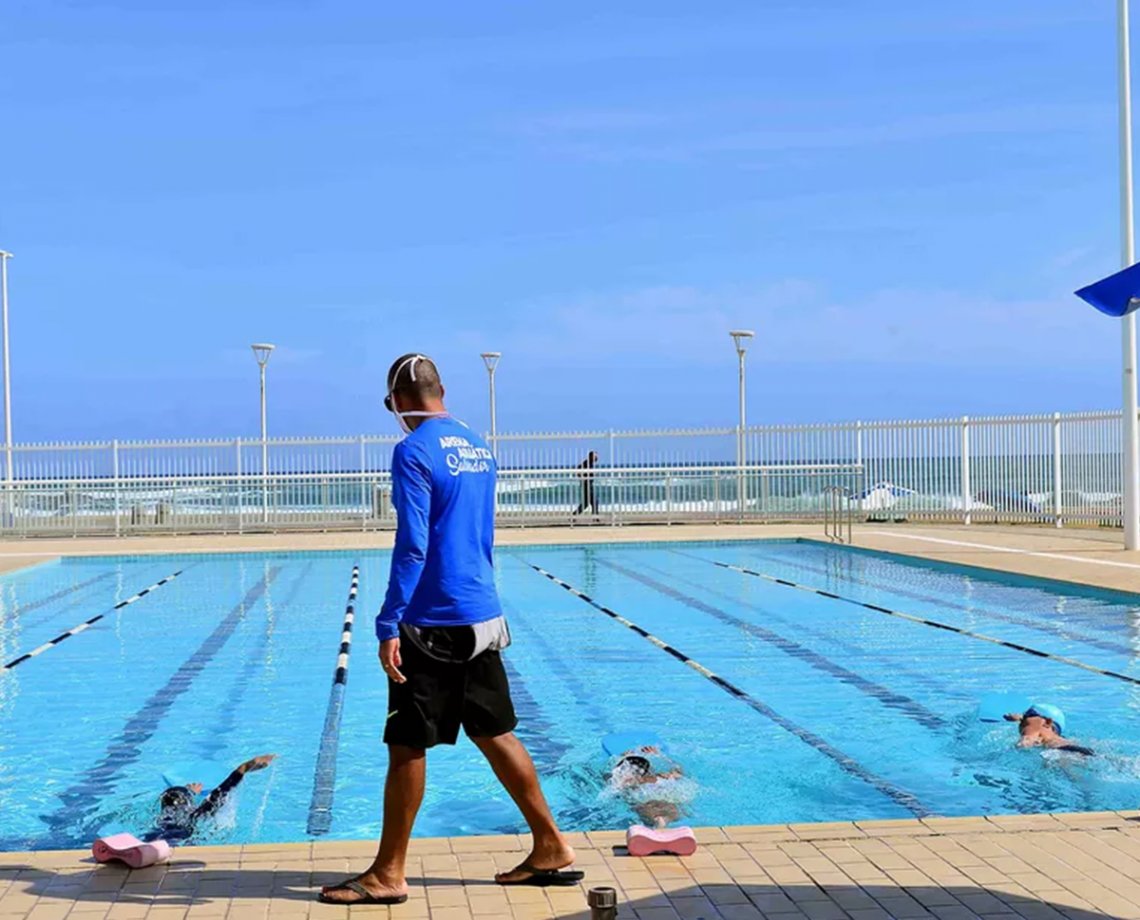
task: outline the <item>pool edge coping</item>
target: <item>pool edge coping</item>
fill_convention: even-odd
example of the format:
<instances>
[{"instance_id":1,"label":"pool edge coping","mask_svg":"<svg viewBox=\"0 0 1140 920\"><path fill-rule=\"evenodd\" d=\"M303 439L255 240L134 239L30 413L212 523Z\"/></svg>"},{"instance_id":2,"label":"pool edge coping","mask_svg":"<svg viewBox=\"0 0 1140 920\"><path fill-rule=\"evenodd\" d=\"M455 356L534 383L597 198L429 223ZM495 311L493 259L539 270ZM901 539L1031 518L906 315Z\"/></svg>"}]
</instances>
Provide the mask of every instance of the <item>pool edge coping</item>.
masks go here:
<instances>
[{"instance_id":1,"label":"pool edge coping","mask_svg":"<svg viewBox=\"0 0 1140 920\"><path fill-rule=\"evenodd\" d=\"M987 833L1058 833L1134 829L1140 832L1140 810L1119 811L1018 813L958 816L934 816L918 819L877 819L830 822L796 822L777 824L699 826L692 828L700 845L806 842L816 843L832 840L868 840L885 837L949 837ZM178 847L174 850L192 857L237 853L243 855L294 853L308 849L315 857L322 851L344 851L356 855L378 845L374 839L355 838L339 840L314 839L294 842L244 844L218 844ZM529 847L529 835L524 833L413 838L408 853L412 856L526 851ZM625 829L566 832L572 847L606 850L624 845ZM0 851L0 868L22 856L75 859L94 864L87 849L47 849L18 851Z\"/></svg>"}]
</instances>

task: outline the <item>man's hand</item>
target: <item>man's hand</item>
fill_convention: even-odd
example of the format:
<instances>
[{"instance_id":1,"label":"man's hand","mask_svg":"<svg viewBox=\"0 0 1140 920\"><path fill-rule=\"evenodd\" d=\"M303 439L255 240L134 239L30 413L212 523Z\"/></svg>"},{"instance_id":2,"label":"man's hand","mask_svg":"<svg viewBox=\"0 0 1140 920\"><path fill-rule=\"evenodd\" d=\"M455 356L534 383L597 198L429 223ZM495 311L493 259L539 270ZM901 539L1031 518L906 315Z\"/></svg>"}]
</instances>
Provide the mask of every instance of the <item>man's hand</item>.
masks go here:
<instances>
[{"instance_id":1,"label":"man's hand","mask_svg":"<svg viewBox=\"0 0 1140 920\"><path fill-rule=\"evenodd\" d=\"M380 642L379 657L382 668L389 679L401 684L406 682L406 678L399 670L402 663L400 652L400 641L398 637Z\"/></svg>"}]
</instances>

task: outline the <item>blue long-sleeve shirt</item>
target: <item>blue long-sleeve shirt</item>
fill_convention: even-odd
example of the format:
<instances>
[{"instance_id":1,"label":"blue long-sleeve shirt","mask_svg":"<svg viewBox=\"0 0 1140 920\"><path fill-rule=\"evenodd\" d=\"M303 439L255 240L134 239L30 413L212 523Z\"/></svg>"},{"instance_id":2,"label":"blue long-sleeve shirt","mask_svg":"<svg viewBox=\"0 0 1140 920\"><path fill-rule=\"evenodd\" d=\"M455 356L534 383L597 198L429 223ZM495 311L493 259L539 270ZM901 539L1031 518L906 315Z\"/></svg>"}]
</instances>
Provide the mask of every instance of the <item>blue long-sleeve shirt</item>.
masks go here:
<instances>
[{"instance_id":1,"label":"blue long-sleeve shirt","mask_svg":"<svg viewBox=\"0 0 1140 920\"><path fill-rule=\"evenodd\" d=\"M495 585L492 561L496 471L493 456L483 440L457 420L447 417L425 419L394 451L392 464L393 502L397 516L397 529L386 599L376 620L376 634L381 641L397 636L400 621L419 626L447 626L479 623L502 615Z\"/></svg>"}]
</instances>

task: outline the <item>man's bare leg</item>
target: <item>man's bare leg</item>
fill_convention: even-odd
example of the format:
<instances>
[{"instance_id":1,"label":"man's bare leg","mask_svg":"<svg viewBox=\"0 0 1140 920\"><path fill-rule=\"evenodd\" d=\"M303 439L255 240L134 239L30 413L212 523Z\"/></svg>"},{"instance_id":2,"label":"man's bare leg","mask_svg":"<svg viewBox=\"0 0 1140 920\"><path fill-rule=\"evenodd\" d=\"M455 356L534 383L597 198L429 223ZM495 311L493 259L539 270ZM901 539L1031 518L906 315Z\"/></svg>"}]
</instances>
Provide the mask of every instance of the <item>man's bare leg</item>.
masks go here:
<instances>
[{"instance_id":1,"label":"man's bare leg","mask_svg":"<svg viewBox=\"0 0 1140 920\"><path fill-rule=\"evenodd\" d=\"M399 896L407 893L406 870L407 851L415 819L424 796L426 773L426 754L424 750L389 744L389 764L385 786L382 835L377 855L371 866L355 879L373 896ZM348 904L361 899L357 893L338 886L327 886L321 890L325 895Z\"/></svg>"},{"instance_id":2,"label":"man's bare leg","mask_svg":"<svg viewBox=\"0 0 1140 920\"><path fill-rule=\"evenodd\" d=\"M532 760L525 748L512 732L493 737L481 737L472 739L487 759L496 775L522 813L532 833L533 848L526 862L537 869L561 869L573 864L575 855L558 828L541 789ZM496 881L503 883L527 877L526 871L513 870L496 875Z\"/></svg>"}]
</instances>

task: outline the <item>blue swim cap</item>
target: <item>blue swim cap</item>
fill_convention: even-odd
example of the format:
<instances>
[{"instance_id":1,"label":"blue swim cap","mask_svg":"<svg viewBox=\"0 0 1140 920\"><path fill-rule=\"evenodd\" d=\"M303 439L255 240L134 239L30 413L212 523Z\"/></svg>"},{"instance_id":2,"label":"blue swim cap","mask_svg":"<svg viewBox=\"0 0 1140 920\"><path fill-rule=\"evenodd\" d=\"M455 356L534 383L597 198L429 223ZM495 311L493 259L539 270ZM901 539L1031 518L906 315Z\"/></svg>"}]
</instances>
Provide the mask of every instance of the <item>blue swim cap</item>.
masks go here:
<instances>
[{"instance_id":1,"label":"blue swim cap","mask_svg":"<svg viewBox=\"0 0 1140 920\"><path fill-rule=\"evenodd\" d=\"M1064 712L1058 707L1051 704L1034 703L1023 715L1027 716L1035 715L1048 719L1053 722L1059 734L1064 735L1066 727L1066 718Z\"/></svg>"}]
</instances>

